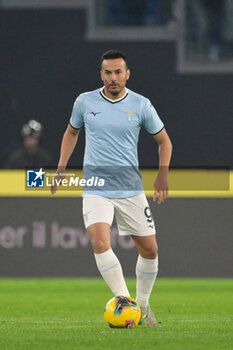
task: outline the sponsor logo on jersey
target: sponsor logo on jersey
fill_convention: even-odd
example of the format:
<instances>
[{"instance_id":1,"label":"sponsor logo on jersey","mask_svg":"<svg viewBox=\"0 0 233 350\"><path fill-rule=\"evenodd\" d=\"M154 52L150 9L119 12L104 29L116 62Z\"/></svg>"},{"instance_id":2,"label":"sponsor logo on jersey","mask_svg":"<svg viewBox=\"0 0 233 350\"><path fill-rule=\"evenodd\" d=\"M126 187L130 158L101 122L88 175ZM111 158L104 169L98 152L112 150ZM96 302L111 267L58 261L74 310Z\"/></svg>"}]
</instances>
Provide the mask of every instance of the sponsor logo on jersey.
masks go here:
<instances>
[{"instance_id":1,"label":"sponsor logo on jersey","mask_svg":"<svg viewBox=\"0 0 233 350\"><path fill-rule=\"evenodd\" d=\"M92 116L97 116L95 115L102 113L100 112L92 112L94 111L91 112L89 113L94 115Z\"/></svg>"}]
</instances>

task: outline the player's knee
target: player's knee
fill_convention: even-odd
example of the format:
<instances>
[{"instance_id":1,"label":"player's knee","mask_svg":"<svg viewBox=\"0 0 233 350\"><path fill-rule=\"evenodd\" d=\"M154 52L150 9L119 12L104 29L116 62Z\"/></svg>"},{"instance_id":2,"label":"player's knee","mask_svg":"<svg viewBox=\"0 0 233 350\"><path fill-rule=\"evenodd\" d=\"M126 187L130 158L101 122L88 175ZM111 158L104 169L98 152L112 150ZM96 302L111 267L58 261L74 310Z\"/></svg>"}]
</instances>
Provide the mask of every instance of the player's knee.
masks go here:
<instances>
[{"instance_id":1,"label":"player's knee","mask_svg":"<svg viewBox=\"0 0 233 350\"><path fill-rule=\"evenodd\" d=\"M147 260L148 259L155 259L157 257L158 253L158 248L157 243L156 245L150 246L147 248L145 252Z\"/></svg>"},{"instance_id":2,"label":"player's knee","mask_svg":"<svg viewBox=\"0 0 233 350\"><path fill-rule=\"evenodd\" d=\"M91 241L92 247L95 254L100 254L105 252L106 251L110 249L110 248L109 244L105 241L98 238L92 238Z\"/></svg>"}]
</instances>

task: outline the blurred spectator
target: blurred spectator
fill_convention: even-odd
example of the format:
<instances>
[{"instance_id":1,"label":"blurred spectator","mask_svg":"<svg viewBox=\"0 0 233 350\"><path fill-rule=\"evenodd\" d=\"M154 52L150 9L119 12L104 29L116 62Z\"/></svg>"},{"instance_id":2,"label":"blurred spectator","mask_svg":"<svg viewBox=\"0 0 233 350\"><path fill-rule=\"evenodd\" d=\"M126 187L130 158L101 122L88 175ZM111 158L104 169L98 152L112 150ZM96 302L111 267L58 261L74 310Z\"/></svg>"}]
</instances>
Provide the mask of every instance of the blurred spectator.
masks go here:
<instances>
[{"instance_id":1,"label":"blurred spectator","mask_svg":"<svg viewBox=\"0 0 233 350\"><path fill-rule=\"evenodd\" d=\"M175 0L149 0L145 13L145 24L148 25L163 26L168 24L172 19L172 6L171 6L174 1Z\"/></svg>"},{"instance_id":2,"label":"blurred spectator","mask_svg":"<svg viewBox=\"0 0 233 350\"><path fill-rule=\"evenodd\" d=\"M29 167L48 166L52 166L52 158L50 154L45 150L39 147L39 143L42 130L42 125L35 120L29 120L22 128L21 133L23 140L23 145L12 153L8 158L4 168L9 169L23 169Z\"/></svg>"},{"instance_id":3,"label":"blurred spectator","mask_svg":"<svg viewBox=\"0 0 233 350\"><path fill-rule=\"evenodd\" d=\"M227 0L226 2L225 0L224 14L223 33L223 34L224 54L226 58L230 58L233 59L233 0Z\"/></svg>"},{"instance_id":4,"label":"blurred spectator","mask_svg":"<svg viewBox=\"0 0 233 350\"><path fill-rule=\"evenodd\" d=\"M108 25L136 26L153 25L159 25L157 26L165 25L169 22L172 17L172 5L175 0L106 0L105 4L106 8L106 15L105 24Z\"/></svg>"},{"instance_id":5,"label":"blurred spectator","mask_svg":"<svg viewBox=\"0 0 233 350\"><path fill-rule=\"evenodd\" d=\"M222 34L224 15L225 0L186 0L187 14L187 46L189 50L190 55L198 59L202 60L209 59L213 61L219 61L222 57Z\"/></svg>"},{"instance_id":6,"label":"blurred spectator","mask_svg":"<svg viewBox=\"0 0 233 350\"><path fill-rule=\"evenodd\" d=\"M224 5L225 1L223 0L204 0L204 4L206 13L208 19L209 33L208 31L209 38L210 48L209 46L210 54L210 59L213 61L218 61L222 56L222 31L223 25Z\"/></svg>"},{"instance_id":7,"label":"blurred spectator","mask_svg":"<svg viewBox=\"0 0 233 350\"><path fill-rule=\"evenodd\" d=\"M148 5L149 1L147 0L142 1L140 0L132 0L134 1L126 0L121 0L121 4L123 12L126 14L127 24L130 25L143 25L144 23L144 19L145 11Z\"/></svg>"}]
</instances>

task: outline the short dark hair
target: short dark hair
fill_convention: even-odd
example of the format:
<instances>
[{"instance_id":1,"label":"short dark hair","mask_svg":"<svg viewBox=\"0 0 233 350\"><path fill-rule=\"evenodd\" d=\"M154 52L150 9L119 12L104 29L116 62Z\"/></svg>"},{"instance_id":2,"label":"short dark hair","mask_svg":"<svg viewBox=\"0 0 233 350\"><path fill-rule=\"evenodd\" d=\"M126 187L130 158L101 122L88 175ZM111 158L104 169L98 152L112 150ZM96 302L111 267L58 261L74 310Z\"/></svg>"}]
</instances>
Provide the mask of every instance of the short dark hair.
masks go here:
<instances>
[{"instance_id":1,"label":"short dark hair","mask_svg":"<svg viewBox=\"0 0 233 350\"><path fill-rule=\"evenodd\" d=\"M104 60L113 59L122 58L125 62L127 70L128 68L128 64L126 55L122 52L117 50L109 50L105 52L101 57L101 62L100 66L102 70L102 63Z\"/></svg>"}]
</instances>

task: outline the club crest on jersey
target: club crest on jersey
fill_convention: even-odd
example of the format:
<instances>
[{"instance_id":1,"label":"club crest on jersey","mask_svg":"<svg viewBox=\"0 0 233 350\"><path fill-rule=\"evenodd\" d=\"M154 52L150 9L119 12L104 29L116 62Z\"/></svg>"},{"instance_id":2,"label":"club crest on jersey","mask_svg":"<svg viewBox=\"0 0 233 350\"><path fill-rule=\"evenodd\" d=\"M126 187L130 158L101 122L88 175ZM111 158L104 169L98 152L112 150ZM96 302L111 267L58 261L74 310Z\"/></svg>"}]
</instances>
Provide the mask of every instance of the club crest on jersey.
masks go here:
<instances>
[{"instance_id":1,"label":"club crest on jersey","mask_svg":"<svg viewBox=\"0 0 233 350\"><path fill-rule=\"evenodd\" d=\"M125 112L128 116L128 121L131 121L132 119L132 115L136 113L138 111L128 111L124 110L123 112Z\"/></svg>"}]
</instances>

